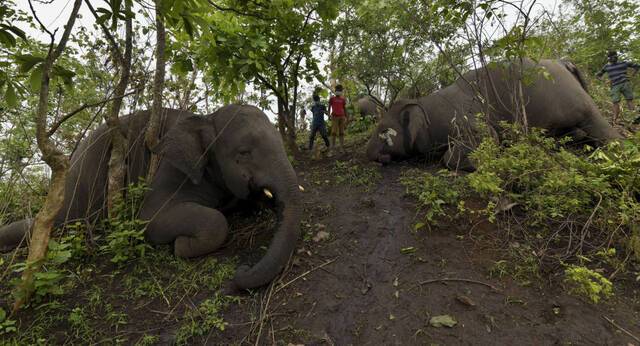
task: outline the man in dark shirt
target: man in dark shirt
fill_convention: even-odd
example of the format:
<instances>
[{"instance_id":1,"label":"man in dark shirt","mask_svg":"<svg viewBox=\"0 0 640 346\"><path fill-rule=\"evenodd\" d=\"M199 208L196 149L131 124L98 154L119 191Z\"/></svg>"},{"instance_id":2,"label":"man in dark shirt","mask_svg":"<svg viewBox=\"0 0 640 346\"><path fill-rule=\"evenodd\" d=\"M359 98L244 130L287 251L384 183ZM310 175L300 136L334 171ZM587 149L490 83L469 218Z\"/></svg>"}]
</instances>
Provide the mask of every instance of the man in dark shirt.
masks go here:
<instances>
[{"instance_id":1,"label":"man in dark shirt","mask_svg":"<svg viewBox=\"0 0 640 346\"><path fill-rule=\"evenodd\" d=\"M608 51L608 62L597 75L598 79L601 79L604 73L607 73L610 82L611 92L611 97L613 104L613 123L616 124L620 111L620 105L621 97L624 96L629 110L633 110L633 92L627 74L627 70L630 68L634 68L636 72L640 69L640 65L631 62L623 61L618 61L617 51ZM637 124L640 120L640 116L633 121Z\"/></svg>"},{"instance_id":2,"label":"man in dark shirt","mask_svg":"<svg viewBox=\"0 0 640 346\"><path fill-rule=\"evenodd\" d=\"M324 141L328 150L329 147L329 139L328 139L324 116L328 114L326 106L320 102L320 99L318 95L313 95L313 100L314 102L311 108L311 111L313 115L310 132L309 147L310 152L313 148L316 134L319 131Z\"/></svg>"}]
</instances>

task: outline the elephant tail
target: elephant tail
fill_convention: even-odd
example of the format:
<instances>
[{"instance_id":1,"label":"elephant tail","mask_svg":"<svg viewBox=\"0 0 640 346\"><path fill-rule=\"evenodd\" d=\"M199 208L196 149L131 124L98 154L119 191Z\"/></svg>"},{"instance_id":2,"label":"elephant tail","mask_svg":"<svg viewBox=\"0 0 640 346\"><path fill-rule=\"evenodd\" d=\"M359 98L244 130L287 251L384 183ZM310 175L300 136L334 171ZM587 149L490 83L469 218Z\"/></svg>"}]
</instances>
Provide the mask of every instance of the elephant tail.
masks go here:
<instances>
[{"instance_id":1,"label":"elephant tail","mask_svg":"<svg viewBox=\"0 0 640 346\"><path fill-rule=\"evenodd\" d=\"M570 61L565 59L561 59L560 62L576 79L587 93L589 92L587 83L586 82L582 74L575 64L574 64Z\"/></svg>"},{"instance_id":2,"label":"elephant tail","mask_svg":"<svg viewBox=\"0 0 640 346\"><path fill-rule=\"evenodd\" d=\"M20 246L26 245L33 222L33 219L29 218L23 220L17 221L5 226L0 228L0 252L5 252L10 251Z\"/></svg>"}]
</instances>

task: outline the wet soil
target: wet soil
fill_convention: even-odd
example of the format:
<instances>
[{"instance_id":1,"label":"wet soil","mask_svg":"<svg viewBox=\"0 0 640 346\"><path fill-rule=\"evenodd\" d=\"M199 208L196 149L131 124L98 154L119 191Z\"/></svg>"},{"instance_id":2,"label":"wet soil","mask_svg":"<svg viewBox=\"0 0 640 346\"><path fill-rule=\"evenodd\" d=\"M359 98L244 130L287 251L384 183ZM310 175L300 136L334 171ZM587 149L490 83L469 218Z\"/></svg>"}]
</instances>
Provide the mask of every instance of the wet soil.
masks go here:
<instances>
[{"instance_id":1,"label":"wet soil","mask_svg":"<svg viewBox=\"0 0 640 346\"><path fill-rule=\"evenodd\" d=\"M367 162L364 157L345 154L316 161L309 159L298 164L299 180L306 187L305 201L307 233L314 236L320 231L329 232L329 238L317 241L300 240L296 254L282 276L269 287L254 293L242 304L234 306L224 313L229 326L224 332L209 337L207 344L404 345L408 344L483 345L487 344L524 345L570 344L625 345L640 343L613 325L607 318L636 336L640 334L640 310L638 284L629 284L611 300L596 305L567 294L561 284L553 281L525 286L508 277L499 278L488 275L490 266L500 258L500 249L493 249L484 239L499 237L501 231L487 221L462 219L443 222L427 231L412 231L417 219L415 204L398 180L402 171L417 165L413 163L399 163L382 167ZM373 167L381 173L381 179L368 188L336 183L332 176L335 159L352 160L355 164ZM456 326L435 328L429 324L430 317L447 314L457 321ZM436 171L440 166L417 164L424 169Z\"/></svg>"},{"instance_id":2,"label":"wet soil","mask_svg":"<svg viewBox=\"0 0 640 346\"><path fill-rule=\"evenodd\" d=\"M593 345L640 345L638 341L620 329L640 337L640 288L637 282L616 283L615 297L603 303L594 304L568 294L561 280L546 278L525 286L513 277L489 275L490 268L504 256L505 249L495 248L496 240L504 236L503 231L480 217L442 220L435 226L414 231L413 226L421 219L413 201L398 180L404 170L415 168L436 172L441 166L421 162L397 163L382 167L369 162L362 156L361 143L348 148L348 153L314 160L306 152L296 165L300 183L305 187L303 233L288 267L270 286L239 295L239 302L231 304L222 314L227 324L223 332L213 328L207 335L190 340L191 345L235 345L414 345L431 344L454 345L539 345L562 344ZM136 344L145 334L158 336L154 344L173 344L186 315L192 313L201 302L216 295L206 284L188 284L188 277L176 284L173 280L184 265L181 261L174 261L169 247L152 250L157 261L134 263L115 274L113 266L103 263L90 264L86 281L58 300L65 306L56 310L59 315L49 326L43 326L36 314L28 311L19 316L21 325L47 327L47 344L74 343L83 337L70 338L68 334L79 329L68 325L73 306L84 307L87 312L97 306L95 316L107 316L103 327L100 322L91 326L116 339L105 339L104 343ZM258 259L271 238L271 232L257 232L273 225L273 215L240 214L231 219L233 235L225 248L216 254L190 262L190 276L202 278L215 268L210 262L211 258L223 261L235 256L244 262ZM357 183L349 181L339 182L336 176L336 160L380 173ZM121 278L144 280L149 273L149 292L140 292L140 296L131 296ZM430 318L447 314L457 322L454 326L437 328L430 325ZM110 320L116 310L124 313L127 321L120 325ZM176 285L184 286L177 296L166 296L163 292ZM91 293L100 287L102 302L91 305Z\"/></svg>"}]
</instances>

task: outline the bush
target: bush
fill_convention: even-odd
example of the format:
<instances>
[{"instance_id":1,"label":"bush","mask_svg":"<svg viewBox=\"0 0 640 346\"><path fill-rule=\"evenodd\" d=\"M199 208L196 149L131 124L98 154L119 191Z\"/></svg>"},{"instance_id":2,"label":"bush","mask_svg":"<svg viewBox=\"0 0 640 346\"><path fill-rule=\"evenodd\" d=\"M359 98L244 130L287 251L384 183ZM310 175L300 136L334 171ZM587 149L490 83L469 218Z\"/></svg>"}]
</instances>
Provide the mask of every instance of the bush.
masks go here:
<instances>
[{"instance_id":1,"label":"bush","mask_svg":"<svg viewBox=\"0 0 640 346\"><path fill-rule=\"evenodd\" d=\"M565 247L567 256L557 255L560 260L580 254L591 258L610 241L620 246L630 245L632 232L617 232L621 229L631 230L640 219L639 187L636 182L640 171L640 137L620 142L614 142L587 155L582 151L574 152L564 146L566 141L545 137L541 131L533 130L524 135L516 126L510 125L506 127L506 139L501 146L486 138L471 156L477 167L477 171L467 176L468 186L489 200L503 199L520 206L524 212L520 215L528 232L534 232L536 237L542 241L537 248L537 253L551 253L542 247L550 241L555 245ZM631 246L625 247L635 252Z\"/></svg>"},{"instance_id":2,"label":"bush","mask_svg":"<svg viewBox=\"0 0 640 346\"><path fill-rule=\"evenodd\" d=\"M450 218L452 217L451 213L446 211L446 206L457 205L459 210L464 210L464 204L461 198L464 190L461 185L465 182L460 179L447 180L448 170L440 171L436 176L416 169L407 171L403 172L400 180L401 184L405 186L405 193L410 196L415 197L418 201L419 209L425 212L424 217L424 222L417 223L414 227L416 230L435 222L437 218L446 216Z\"/></svg>"},{"instance_id":3,"label":"bush","mask_svg":"<svg viewBox=\"0 0 640 346\"><path fill-rule=\"evenodd\" d=\"M598 303L601 298L608 298L613 295L612 284L611 282L600 274L585 267L572 265L566 268L565 273L565 281L573 287L569 290L573 293L588 297L593 303Z\"/></svg>"},{"instance_id":4,"label":"bush","mask_svg":"<svg viewBox=\"0 0 640 346\"><path fill-rule=\"evenodd\" d=\"M505 268L521 282L538 275L540 271L559 271L571 265L586 262L610 269L611 273L624 274L629 261L640 260L640 190L640 135L596 149L589 148L575 149L567 146L568 140L545 137L543 130L532 129L526 133L516 125L503 124L502 143L486 137L470 156L478 170L463 177L406 172L401 179L409 194L417 198L419 207L426 212L423 223L418 223L416 229L433 222L439 217L455 215L451 208L458 206L457 212L468 212L488 215L489 221L498 223L508 236L500 238L519 247L510 247L507 256L510 260ZM463 199L467 191L475 191L487 205L483 210L471 210L465 206ZM587 275L571 268L566 274L579 281L578 274ZM607 285L599 277L589 274L601 287ZM606 298L608 291L606 287L597 293Z\"/></svg>"},{"instance_id":5,"label":"bush","mask_svg":"<svg viewBox=\"0 0 640 346\"><path fill-rule=\"evenodd\" d=\"M127 188L126 196L116 201L113 207L112 216L104 221L107 243L99 248L101 251L112 256L111 262L118 264L123 264L135 258L144 257L146 250L151 247L146 243L144 234L146 225L146 222L138 219L137 217L145 193L148 189L142 181L137 184L130 184Z\"/></svg>"}]
</instances>

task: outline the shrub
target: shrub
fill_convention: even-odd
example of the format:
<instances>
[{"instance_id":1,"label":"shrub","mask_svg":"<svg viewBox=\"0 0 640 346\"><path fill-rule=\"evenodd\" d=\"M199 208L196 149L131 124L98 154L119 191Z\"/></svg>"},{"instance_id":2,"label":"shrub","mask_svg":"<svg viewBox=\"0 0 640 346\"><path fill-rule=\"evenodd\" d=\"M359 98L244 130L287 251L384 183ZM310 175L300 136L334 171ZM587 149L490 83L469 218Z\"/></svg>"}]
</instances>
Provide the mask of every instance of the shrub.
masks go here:
<instances>
[{"instance_id":1,"label":"shrub","mask_svg":"<svg viewBox=\"0 0 640 346\"><path fill-rule=\"evenodd\" d=\"M427 224L434 223L438 217L451 216L444 207L461 203L461 196L464 190L461 185L465 183L460 179L447 179L448 171L441 171L434 175L416 169L412 169L402 173L400 180L401 184L405 186L405 193L413 197L417 198L420 210L425 212L424 219ZM421 228L426 225L423 221L414 226L415 230ZM463 203L459 206L463 207Z\"/></svg>"},{"instance_id":2,"label":"shrub","mask_svg":"<svg viewBox=\"0 0 640 346\"><path fill-rule=\"evenodd\" d=\"M146 222L137 218L141 203L145 193L148 189L142 181L137 184L130 184L127 188L127 192L125 197L117 200L114 204L111 217L104 221L107 243L99 248L101 251L112 256L111 262L118 264L123 264L135 258L144 257L146 250L151 247L145 242L144 231L145 233Z\"/></svg>"},{"instance_id":3,"label":"shrub","mask_svg":"<svg viewBox=\"0 0 640 346\"><path fill-rule=\"evenodd\" d=\"M598 303L601 298L608 298L613 295L612 284L609 280L604 277L599 273L582 266L569 265L565 270L565 281L573 287L569 290L573 293L587 297L594 303Z\"/></svg>"}]
</instances>

